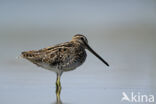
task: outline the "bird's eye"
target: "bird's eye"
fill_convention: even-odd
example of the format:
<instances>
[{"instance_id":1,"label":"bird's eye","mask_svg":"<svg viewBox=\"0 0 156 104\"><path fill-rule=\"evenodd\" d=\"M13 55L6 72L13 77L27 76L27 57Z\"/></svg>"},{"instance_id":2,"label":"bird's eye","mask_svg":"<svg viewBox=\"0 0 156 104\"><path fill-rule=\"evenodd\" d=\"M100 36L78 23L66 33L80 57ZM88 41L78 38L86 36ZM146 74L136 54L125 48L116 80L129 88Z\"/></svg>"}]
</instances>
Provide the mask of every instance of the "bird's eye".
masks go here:
<instances>
[{"instance_id":1,"label":"bird's eye","mask_svg":"<svg viewBox=\"0 0 156 104\"><path fill-rule=\"evenodd\" d=\"M83 36L82 38L81 36L81 40L84 40Z\"/></svg>"}]
</instances>

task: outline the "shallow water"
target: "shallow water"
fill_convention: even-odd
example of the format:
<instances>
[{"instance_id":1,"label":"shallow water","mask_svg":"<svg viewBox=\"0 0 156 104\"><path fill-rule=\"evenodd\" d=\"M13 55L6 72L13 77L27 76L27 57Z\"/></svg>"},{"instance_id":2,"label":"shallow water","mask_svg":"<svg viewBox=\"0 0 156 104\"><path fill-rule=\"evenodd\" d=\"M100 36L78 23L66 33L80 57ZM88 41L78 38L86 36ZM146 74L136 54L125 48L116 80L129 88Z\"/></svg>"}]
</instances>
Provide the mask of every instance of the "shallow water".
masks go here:
<instances>
[{"instance_id":1,"label":"shallow water","mask_svg":"<svg viewBox=\"0 0 156 104\"><path fill-rule=\"evenodd\" d=\"M104 1L94 1L90 2L86 1L74 2L62 2L58 1L52 2L33 2L27 1L16 2L4 1L0 3L0 50L0 104L11 104L9 103L18 104L52 104L56 103L55 85L56 77L55 73L42 69L23 59L17 59L21 52L34 49L38 49L53 45L70 40L75 33L84 33L89 41L90 46L106 60L111 66L107 67L94 56L87 51L88 56L85 63L74 71L63 73L62 78L61 76L62 89L60 97L63 104L129 104L129 101L121 101L123 92L125 92L129 98L132 92L138 96L145 95L153 95L156 97L156 52L155 44L156 46L156 13L155 15L156 5L155 1L148 1L144 0L136 1L131 0L126 2L120 1L112 2L102 0ZM140 104L147 104L145 101ZM131 102L130 103L135 104L135 102Z\"/></svg>"},{"instance_id":2,"label":"shallow water","mask_svg":"<svg viewBox=\"0 0 156 104\"><path fill-rule=\"evenodd\" d=\"M126 102L127 101L121 102L122 94L124 92L129 95L133 92L138 95L138 93L143 94L151 95L151 94L155 95L156 93L156 89L149 83L145 83L149 81L149 80L132 81L124 79L116 78L114 77L112 72L110 70L94 69L102 72L97 73L91 71L90 73L88 68L87 70L89 71L83 72L80 67L80 69L66 73L64 73L61 80L62 84L61 98L62 104L95 104L95 103L99 104L103 104L107 103L112 104L118 103L116 104L125 104ZM53 72L39 68L26 61L26 60L19 59L15 61L19 64L11 64L6 67L6 65L5 64L1 65L0 82L0 102L4 104L14 103L18 104L22 103L25 104L29 103L30 104L54 104L56 103L55 88L55 84L56 76ZM102 75L106 73L109 74L107 77ZM83 65L82 68L84 68Z\"/></svg>"}]
</instances>

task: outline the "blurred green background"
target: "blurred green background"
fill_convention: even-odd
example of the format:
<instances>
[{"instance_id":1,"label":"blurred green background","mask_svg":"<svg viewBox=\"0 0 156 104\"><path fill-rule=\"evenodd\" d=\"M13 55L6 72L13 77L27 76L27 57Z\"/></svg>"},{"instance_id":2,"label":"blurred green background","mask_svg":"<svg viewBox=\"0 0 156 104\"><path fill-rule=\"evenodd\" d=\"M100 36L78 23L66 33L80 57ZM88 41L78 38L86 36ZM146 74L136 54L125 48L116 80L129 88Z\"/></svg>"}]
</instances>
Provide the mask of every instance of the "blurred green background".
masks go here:
<instances>
[{"instance_id":1,"label":"blurred green background","mask_svg":"<svg viewBox=\"0 0 156 104\"><path fill-rule=\"evenodd\" d=\"M29 1L20 0L6 1L0 0L0 45L1 49L0 60L0 104L20 103L39 104L47 103L50 104L55 102L55 74L49 71L39 68L25 60L17 59L21 52L34 49L39 49L71 40L72 36L78 33L84 34L87 38L91 47L105 59L110 64L110 68L107 67L94 56L87 51L88 55L86 62L76 70L63 74L62 81L63 89L61 95L62 101L66 103L89 104L93 104L97 103L100 104L104 103L115 104L121 104L122 91L132 92L140 92L143 94L156 94L156 81L155 83L156 75L156 0L89 0L80 1L46 0L45 1L39 0Z\"/></svg>"}]
</instances>

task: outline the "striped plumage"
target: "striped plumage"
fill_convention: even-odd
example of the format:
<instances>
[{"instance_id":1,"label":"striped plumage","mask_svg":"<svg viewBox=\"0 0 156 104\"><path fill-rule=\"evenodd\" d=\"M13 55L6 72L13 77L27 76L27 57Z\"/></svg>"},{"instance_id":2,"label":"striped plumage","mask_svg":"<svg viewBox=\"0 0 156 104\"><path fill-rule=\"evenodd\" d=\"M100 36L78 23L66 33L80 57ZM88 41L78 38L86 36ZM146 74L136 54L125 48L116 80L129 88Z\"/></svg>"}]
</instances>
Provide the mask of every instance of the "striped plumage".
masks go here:
<instances>
[{"instance_id":1,"label":"striped plumage","mask_svg":"<svg viewBox=\"0 0 156 104\"><path fill-rule=\"evenodd\" d=\"M60 80L61 74L66 71L74 70L75 69L84 63L87 55L85 49L89 50L92 53L98 58L105 64L108 66L110 65L103 59L88 45L88 41L86 37L80 34L76 34L78 35L73 36L72 40L68 42L62 43L64 44L59 44L51 47L45 48L38 50L34 50L30 51L22 52L21 56L26 59L30 61L38 66L42 67L49 70L53 71L57 73L56 88L57 101L60 101L60 99L61 85Z\"/></svg>"},{"instance_id":2,"label":"striped plumage","mask_svg":"<svg viewBox=\"0 0 156 104\"><path fill-rule=\"evenodd\" d=\"M27 59L38 66L42 67L46 69L54 71L58 73L62 73L64 71L69 71L74 69L82 64L85 60L87 55L85 50L84 47L80 46L82 45L76 42L72 41L71 42L67 42L62 44L59 44L55 46L42 49L35 51L35 50L24 52L22 52L22 57L26 58Z\"/></svg>"}]
</instances>

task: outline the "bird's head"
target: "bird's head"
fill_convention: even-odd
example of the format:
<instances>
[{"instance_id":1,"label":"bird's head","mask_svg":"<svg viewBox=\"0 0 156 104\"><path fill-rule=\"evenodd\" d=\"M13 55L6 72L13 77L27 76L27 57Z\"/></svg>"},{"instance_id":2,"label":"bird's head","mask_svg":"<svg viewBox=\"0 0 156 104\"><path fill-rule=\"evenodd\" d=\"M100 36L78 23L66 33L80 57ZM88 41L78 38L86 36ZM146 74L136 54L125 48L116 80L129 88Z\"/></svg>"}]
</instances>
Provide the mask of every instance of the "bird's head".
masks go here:
<instances>
[{"instance_id":1,"label":"bird's head","mask_svg":"<svg viewBox=\"0 0 156 104\"><path fill-rule=\"evenodd\" d=\"M73 36L72 41L74 41L80 43L84 48L88 50L98 58L105 64L108 66L110 65L101 57L89 46L87 38L83 35L79 34L77 34Z\"/></svg>"},{"instance_id":2,"label":"bird's head","mask_svg":"<svg viewBox=\"0 0 156 104\"><path fill-rule=\"evenodd\" d=\"M83 45L85 46L84 42L85 43L89 44L88 43L88 40L87 39L84 35L78 34L77 34L73 36L72 40L78 42Z\"/></svg>"}]
</instances>

